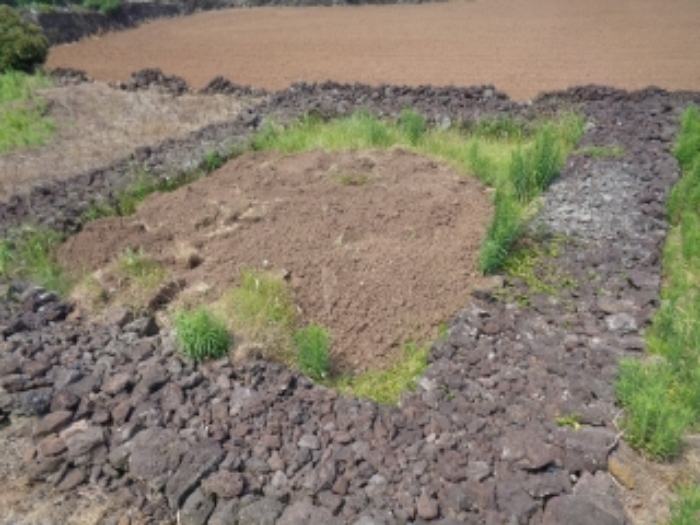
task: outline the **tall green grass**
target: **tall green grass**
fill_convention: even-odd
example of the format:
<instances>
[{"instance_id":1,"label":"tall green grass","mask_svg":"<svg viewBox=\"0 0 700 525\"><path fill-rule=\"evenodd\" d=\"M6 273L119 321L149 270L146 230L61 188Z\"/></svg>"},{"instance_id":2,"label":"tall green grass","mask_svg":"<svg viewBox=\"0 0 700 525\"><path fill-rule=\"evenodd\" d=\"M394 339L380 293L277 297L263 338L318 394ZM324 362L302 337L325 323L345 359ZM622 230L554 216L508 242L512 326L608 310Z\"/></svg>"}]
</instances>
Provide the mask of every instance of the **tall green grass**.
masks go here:
<instances>
[{"instance_id":1,"label":"tall green grass","mask_svg":"<svg viewBox=\"0 0 700 525\"><path fill-rule=\"evenodd\" d=\"M676 455L680 451L683 433L690 428L696 428L700 422L700 114L696 107L690 107L684 114L674 150L684 175L671 191L667 203L670 225L663 260L664 275L661 305L646 336L648 349L657 356L646 361L630 360L622 362L617 388L618 397L626 412L625 428L627 440L653 457L666 458Z\"/></svg>"},{"instance_id":2,"label":"tall green grass","mask_svg":"<svg viewBox=\"0 0 700 525\"><path fill-rule=\"evenodd\" d=\"M530 215L533 202L546 188L558 173L569 151L573 149L583 133L583 120L577 115L567 115L555 121L528 125L506 117L483 120L465 127L442 130L429 128L421 115L411 111L404 111L394 123L382 121L365 112L359 112L349 117L326 122L309 115L296 124L286 128L269 124L252 139L252 148L259 150L274 150L293 153L315 149L330 151L376 148L383 149L398 146L448 162L464 175L476 175L483 183L496 189L494 199L495 213L480 253L480 270L484 273L492 273L501 269L509 250Z\"/></svg>"},{"instance_id":3,"label":"tall green grass","mask_svg":"<svg viewBox=\"0 0 700 525\"><path fill-rule=\"evenodd\" d=\"M51 82L49 78L41 74L30 75L20 72L9 71L0 75L0 155L17 148L37 146L46 142L52 135L55 129L53 122L45 116L46 110L46 102L35 94L37 89L50 86Z\"/></svg>"}]
</instances>

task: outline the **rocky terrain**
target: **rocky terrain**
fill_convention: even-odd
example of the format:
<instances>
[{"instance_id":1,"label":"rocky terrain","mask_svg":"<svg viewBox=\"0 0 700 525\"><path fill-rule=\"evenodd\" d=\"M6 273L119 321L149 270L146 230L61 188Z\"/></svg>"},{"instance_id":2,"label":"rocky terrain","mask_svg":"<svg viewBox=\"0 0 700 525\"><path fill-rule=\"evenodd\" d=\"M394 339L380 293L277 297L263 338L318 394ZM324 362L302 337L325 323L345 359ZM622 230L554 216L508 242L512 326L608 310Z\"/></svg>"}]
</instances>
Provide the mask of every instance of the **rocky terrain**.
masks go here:
<instances>
[{"instance_id":1,"label":"rocky terrain","mask_svg":"<svg viewBox=\"0 0 700 525\"><path fill-rule=\"evenodd\" d=\"M592 86L543 95L531 104L516 104L490 86L466 89L297 83L240 115L235 122L214 125L186 137L136 152L135 158L158 176L177 166L197 165L210 148L242 140L266 118L291 119L312 110L331 117L363 108L382 116L393 116L409 104L439 126L503 114L525 119L571 109L583 113L588 126L581 146L620 146L622 156L598 159L584 154L572 154L559 179L545 195L543 208L533 225L533 235L560 243L540 264L553 264L563 279L555 294L536 293L522 279L505 278L500 288L475 292L470 302L451 320L447 337L431 346L430 364L414 392L407 392L397 407L342 396L280 366L259 360L236 365L225 359L196 366L181 357L170 334L150 318L134 319L125 310L112 310L100 324L80 320L56 294L23 282L4 283L0 315L0 418L37 417L28 436L34 445L23 453L24 468L33 481L71 497L86 486L99 491L123 510L105 512L100 523L251 524L255 523L382 524L404 523L481 524L629 524L616 484L607 471L608 459L621 441L613 383L620 357L641 355L645 345L640 335L659 303L661 250L666 230L664 198L680 172L670 150L682 109L700 97L697 93L670 93L657 89L631 92ZM79 216L93 200L113 196L123 183L124 163L43 184L0 205L3 230L30 219L69 232L79 228Z\"/></svg>"}]
</instances>

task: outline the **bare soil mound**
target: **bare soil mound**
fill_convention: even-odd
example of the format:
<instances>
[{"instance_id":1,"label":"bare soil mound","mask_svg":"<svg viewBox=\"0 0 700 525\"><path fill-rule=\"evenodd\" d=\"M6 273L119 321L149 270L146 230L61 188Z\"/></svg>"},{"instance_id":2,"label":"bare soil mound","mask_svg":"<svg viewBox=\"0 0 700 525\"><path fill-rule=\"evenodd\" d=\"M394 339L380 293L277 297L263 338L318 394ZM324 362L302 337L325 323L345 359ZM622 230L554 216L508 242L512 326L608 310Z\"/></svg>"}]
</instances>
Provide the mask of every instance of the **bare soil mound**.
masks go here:
<instances>
[{"instance_id":1,"label":"bare soil mound","mask_svg":"<svg viewBox=\"0 0 700 525\"><path fill-rule=\"evenodd\" d=\"M654 84L667 89L700 89L700 3L694 0L590 0L580 2L553 0L491 0L472 2L449 2L441 4L344 7L238 9L210 12L173 20L159 20L144 27L51 49L48 67L70 66L86 70L99 80L121 80L140 68L157 66L169 73L183 76L191 86L201 87L218 74L237 82L272 89L282 88L297 80L403 84L462 85L494 84L515 99L530 99L540 92L593 83L635 90Z\"/></svg>"},{"instance_id":2,"label":"bare soil mound","mask_svg":"<svg viewBox=\"0 0 700 525\"><path fill-rule=\"evenodd\" d=\"M348 152L333 154L317 151L296 155L249 153L231 162L212 175L170 194L151 195L134 216L94 221L62 247L60 256L65 265L96 271L106 266L127 249L144 251L166 267L171 278L184 284L183 296L192 290L206 290L206 299L211 301L236 282L244 269L281 271L288 275L303 321L322 324L331 332L335 362L342 369L362 370L387 364L405 341L429 342L436 336L436 327L467 304L471 290L485 282L476 271L478 249L492 211L486 191L476 180L463 177L446 165L396 148L389 152Z\"/></svg>"}]
</instances>

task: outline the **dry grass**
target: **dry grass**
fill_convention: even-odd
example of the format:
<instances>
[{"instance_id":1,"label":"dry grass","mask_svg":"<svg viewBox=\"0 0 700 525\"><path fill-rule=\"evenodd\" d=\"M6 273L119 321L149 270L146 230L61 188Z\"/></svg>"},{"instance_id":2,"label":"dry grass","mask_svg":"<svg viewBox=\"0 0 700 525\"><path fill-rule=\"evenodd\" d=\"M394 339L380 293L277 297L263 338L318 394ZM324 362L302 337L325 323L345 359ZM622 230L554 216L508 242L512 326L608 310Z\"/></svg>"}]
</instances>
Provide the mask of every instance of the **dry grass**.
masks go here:
<instances>
[{"instance_id":1,"label":"dry grass","mask_svg":"<svg viewBox=\"0 0 700 525\"><path fill-rule=\"evenodd\" d=\"M158 144L168 138L180 137L210 124L233 120L244 104L232 97L186 95L179 98L153 92L129 92L119 91L102 84L83 84L76 86L40 90L41 96L46 100L49 116L55 124L56 132L52 140L44 146L11 152L0 157L0 200L38 181L68 178L82 172L107 165L130 155L139 147Z\"/></svg>"}]
</instances>

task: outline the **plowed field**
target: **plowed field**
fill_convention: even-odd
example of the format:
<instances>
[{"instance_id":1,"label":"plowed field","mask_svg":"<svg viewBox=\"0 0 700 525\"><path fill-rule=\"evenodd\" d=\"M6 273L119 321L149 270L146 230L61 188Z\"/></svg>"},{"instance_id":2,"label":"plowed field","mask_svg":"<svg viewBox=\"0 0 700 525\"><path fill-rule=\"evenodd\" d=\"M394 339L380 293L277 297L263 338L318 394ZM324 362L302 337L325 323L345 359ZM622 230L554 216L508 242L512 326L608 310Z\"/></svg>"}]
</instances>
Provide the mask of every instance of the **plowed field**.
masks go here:
<instances>
[{"instance_id":1,"label":"plowed field","mask_svg":"<svg viewBox=\"0 0 700 525\"><path fill-rule=\"evenodd\" d=\"M557 0L481 0L474 2L452 2L441 4L348 7L234 9L208 12L178 19L156 21L139 28L52 49L48 67L69 66L84 69L97 80L121 80L140 68L155 66L170 74L180 74L195 87L201 87L219 73L238 83L278 89L296 80L407 84L458 85L494 84L515 99L529 99L541 91L592 83L635 89L655 85L669 89L700 89L700 3L696 0L608 0L563 1Z\"/></svg>"}]
</instances>

